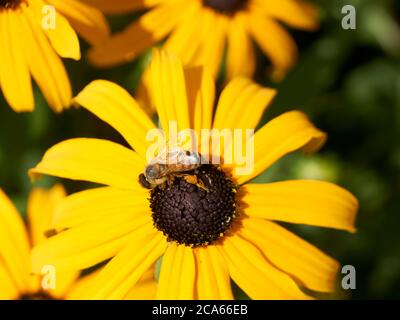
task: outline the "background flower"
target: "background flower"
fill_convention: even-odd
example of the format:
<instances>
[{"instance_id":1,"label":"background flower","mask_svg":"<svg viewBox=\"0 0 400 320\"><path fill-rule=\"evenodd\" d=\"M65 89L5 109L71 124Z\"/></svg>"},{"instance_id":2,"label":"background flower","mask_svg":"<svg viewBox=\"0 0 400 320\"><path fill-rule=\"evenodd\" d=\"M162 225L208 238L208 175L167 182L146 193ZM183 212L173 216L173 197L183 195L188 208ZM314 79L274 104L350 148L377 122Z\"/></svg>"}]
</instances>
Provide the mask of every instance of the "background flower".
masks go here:
<instances>
[{"instance_id":1,"label":"background flower","mask_svg":"<svg viewBox=\"0 0 400 320\"><path fill-rule=\"evenodd\" d=\"M81 296L85 289L83 283L79 283L78 276L79 272L68 272L60 273L56 271L56 288L46 290L42 288L41 277L32 275L32 266L30 258L30 254L31 246L40 244L46 239L44 234L48 230L54 212L54 208L65 196L65 192L63 186L57 185L50 190L38 189L34 189L30 195L28 205L27 212L29 219L29 230L26 232L24 224L18 212L6 194L0 188L0 227L1 231L0 244L0 299L25 299L29 300L44 299L63 299L67 298L69 294L73 294L77 299Z\"/></svg>"},{"instance_id":2,"label":"background flower","mask_svg":"<svg viewBox=\"0 0 400 320\"><path fill-rule=\"evenodd\" d=\"M120 33L116 33L110 40L91 49L89 57L94 64L100 66L110 66L130 61L147 49L161 40L167 38L164 46L167 50L175 52L185 64L207 66L216 77L219 73L226 47L226 70L228 79L238 76L252 76L256 66L256 53L254 49L253 40L273 64L275 77L282 77L295 62L297 57L297 48L293 39L278 21L282 22L294 28L305 30L315 30L318 26L318 13L317 8L302 0L165 0L148 1L138 0L131 1L130 5L124 0L114 1L112 5L103 1L89 0L93 5L97 6L107 13L117 13L150 9Z\"/></svg>"},{"instance_id":3,"label":"background flower","mask_svg":"<svg viewBox=\"0 0 400 320\"><path fill-rule=\"evenodd\" d=\"M17 112L30 111L34 109L34 99L31 81L32 76L42 92L48 104L54 111L59 112L69 106L72 92L67 73L60 58L71 58L78 61L81 56L79 41L76 32L91 44L102 42L109 32L107 23L100 11L77 0L6 0L0 2L0 86L5 98L10 106ZM50 10L44 10L46 5L51 5L55 10L55 21L50 21ZM49 25L54 22L54 26Z\"/></svg>"},{"instance_id":4,"label":"background flower","mask_svg":"<svg viewBox=\"0 0 400 320\"><path fill-rule=\"evenodd\" d=\"M56 299L71 299L76 300L85 299L90 293L99 271L91 272L80 277L80 272L59 272L55 268L55 289L43 289L41 275L32 275L32 265L30 257L31 246L39 245L47 240L45 234L50 232L55 207L59 204L66 195L64 188L59 184L50 189L36 188L29 195L27 212L28 218L27 228L26 229L19 213L7 195L0 188L0 300L20 299L27 300ZM154 273L154 268L150 268L141 278L137 285L126 295L126 299L154 299L156 293ZM51 275L45 271L44 275Z\"/></svg>"}]
</instances>

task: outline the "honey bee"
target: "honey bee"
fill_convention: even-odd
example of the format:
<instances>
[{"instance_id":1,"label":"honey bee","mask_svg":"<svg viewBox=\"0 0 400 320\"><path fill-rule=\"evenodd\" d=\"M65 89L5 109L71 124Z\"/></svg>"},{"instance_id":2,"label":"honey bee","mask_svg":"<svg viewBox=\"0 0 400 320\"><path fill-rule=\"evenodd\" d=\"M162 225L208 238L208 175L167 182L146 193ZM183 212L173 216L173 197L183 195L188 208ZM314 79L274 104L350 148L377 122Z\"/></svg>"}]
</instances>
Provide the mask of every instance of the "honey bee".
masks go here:
<instances>
[{"instance_id":1,"label":"honey bee","mask_svg":"<svg viewBox=\"0 0 400 320\"><path fill-rule=\"evenodd\" d=\"M142 186L148 189L152 189L160 185L163 185L166 181L170 181L175 176L184 176L184 173L194 170L200 167L203 159L199 153L185 150L178 147L174 147L172 148L166 148L146 166L144 173L140 174L139 181ZM193 183L193 178L187 177L188 182Z\"/></svg>"}]
</instances>

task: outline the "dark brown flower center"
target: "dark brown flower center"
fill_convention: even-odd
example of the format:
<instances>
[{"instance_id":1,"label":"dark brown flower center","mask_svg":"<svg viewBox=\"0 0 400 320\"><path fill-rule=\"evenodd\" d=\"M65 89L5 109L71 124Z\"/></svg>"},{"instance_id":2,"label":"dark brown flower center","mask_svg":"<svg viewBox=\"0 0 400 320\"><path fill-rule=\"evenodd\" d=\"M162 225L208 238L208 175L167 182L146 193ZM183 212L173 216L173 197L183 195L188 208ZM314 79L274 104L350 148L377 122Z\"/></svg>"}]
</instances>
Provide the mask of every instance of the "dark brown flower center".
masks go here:
<instances>
[{"instance_id":1,"label":"dark brown flower center","mask_svg":"<svg viewBox=\"0 0 400 320\"><path fill-rule=\"evenodd\" d=\"M202 165L202 166L181 176L175 176L172 181L167 182L163 185L158 186L151 191L150 206L152 210L152 216L155 227L164 233L168 240L189 246L194 246L207 245L211 243L224 235L231 225L232 221L236 216L236 188L226 174L216 166L212 165Z\"/></svg>"},{"instance_id":2,"label":"dark brown flower center","mask_svg":"<svg viewBox=\"0 0 400 320\"><path fill-rule=\"evenodd\" d=\"M203 4L219 12L227 14L231 14L241 9L247 4L248 0L203 0Z\"/></svg>"},{"instance_id":3,"label":"dark brown flower center","mask_svg":"<svg viewBox=\"0 0 400 320\"><path fill-rule=\"evenodd\" d=\"M39 291L39 292L23 294L21 294L18 300L54 300L54 298L47 293L43 291Z\"/></svg>"},{"instance_id":4,"label":"dark brown flower center","mask_svg":"<svg viewBox=\"0 0 400 320\"><path fill-rule=\"evenodd\" d=\"M13 9L17 8L20 4L22 0L0 0L0 10L3 9Z\"/></svg>"}]
</instances>

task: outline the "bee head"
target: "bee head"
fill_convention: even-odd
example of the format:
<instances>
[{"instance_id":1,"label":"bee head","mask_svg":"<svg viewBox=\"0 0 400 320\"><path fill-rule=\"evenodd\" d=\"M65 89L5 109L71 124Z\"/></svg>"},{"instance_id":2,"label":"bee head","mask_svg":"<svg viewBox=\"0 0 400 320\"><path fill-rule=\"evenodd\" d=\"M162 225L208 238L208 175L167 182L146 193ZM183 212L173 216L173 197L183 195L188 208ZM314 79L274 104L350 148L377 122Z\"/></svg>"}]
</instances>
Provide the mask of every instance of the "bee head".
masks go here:
<instances>
[{"instance_id":1,"label":"bee head","mask_svg":"<svg viewBox=\"0 0 400 320\"><path fill-rule=\"evenodd\" d=\"M143 187L147 189L151 189L152 187L153 186L149 183L144 174L140 174L139 177L139 182Z\"/></svg>"},{"instance_id":2,"label":"bee head","mask_svg":"<svg viewBox=\"0 0 400 320\"><path fill-rule=\"evenodd\" d=\"M158 177L159 173L159 166L158 164L154 164L154 165L147 166L145 170L145 176L150 179L156 179Z\"/></svg>"}]
</instances>

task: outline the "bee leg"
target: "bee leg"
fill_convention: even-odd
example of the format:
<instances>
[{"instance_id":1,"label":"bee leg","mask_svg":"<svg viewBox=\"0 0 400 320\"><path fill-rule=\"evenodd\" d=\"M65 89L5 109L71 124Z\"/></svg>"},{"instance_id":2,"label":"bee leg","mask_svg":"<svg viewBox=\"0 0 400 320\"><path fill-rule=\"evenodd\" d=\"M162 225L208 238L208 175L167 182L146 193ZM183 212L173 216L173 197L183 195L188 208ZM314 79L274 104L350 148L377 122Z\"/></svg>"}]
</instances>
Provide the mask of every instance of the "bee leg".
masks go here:
<instances>
[{"instance_id":1,"label":"bee leg","mask_svg":"<svg viewBox=\"0 0 400 320\"><path fill-rule=\"evenodd\" d=\"M163 188L168 187L168 191L169 190L172 188L174 180L174 178L171 174L171 176L168 176L166 179L165 183L163 184Z\"/></svg>"}]
</instances>

